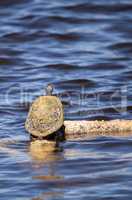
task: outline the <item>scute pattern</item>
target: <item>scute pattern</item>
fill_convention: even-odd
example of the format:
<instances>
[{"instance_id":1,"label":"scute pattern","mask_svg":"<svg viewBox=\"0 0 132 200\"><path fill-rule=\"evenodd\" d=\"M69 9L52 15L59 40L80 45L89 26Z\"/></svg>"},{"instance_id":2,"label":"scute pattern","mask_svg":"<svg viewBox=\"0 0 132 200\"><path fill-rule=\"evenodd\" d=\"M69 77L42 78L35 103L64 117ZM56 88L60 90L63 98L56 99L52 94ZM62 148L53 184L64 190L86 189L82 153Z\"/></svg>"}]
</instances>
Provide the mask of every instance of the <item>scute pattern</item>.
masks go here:
<instances>
[{"instance_id":1,"label":"scute pattern","mask_svg":"<svg viewBox=\"0 0 132 200\"><path fill-rule=\"evenodd\" d=\"M63 124L63 107L61 102L60 99L54 96L41 96L34 101L29 111L29 112L25 125L26 130L30 133L36 136L46 136L58 130Z\"/></svg>"}]
</instances>

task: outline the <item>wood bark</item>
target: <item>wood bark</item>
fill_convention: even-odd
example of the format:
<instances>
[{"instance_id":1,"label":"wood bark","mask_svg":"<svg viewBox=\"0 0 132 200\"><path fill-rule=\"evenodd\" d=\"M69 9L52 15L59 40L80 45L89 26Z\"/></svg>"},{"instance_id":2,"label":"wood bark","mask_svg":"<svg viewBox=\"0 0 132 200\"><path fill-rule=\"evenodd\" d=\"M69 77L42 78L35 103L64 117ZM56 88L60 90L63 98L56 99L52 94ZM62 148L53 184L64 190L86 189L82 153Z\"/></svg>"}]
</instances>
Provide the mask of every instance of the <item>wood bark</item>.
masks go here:
<instances>
[{"instance_id":1,"label":"wood bark","mask_svg":"<svg viewBox=\"0 0 132 200\"><path fill-rule=\"evenodd\" d=\"M65 131L65 139L68 140L75 140L77 139L82 140L99 136L122 136L127 137L132 135L132 120L117 120L103 121L105 120L97 121L99 120L91 121L85 121L81 120L83 121L64 121Z\"/></svg>"}]
</instances>

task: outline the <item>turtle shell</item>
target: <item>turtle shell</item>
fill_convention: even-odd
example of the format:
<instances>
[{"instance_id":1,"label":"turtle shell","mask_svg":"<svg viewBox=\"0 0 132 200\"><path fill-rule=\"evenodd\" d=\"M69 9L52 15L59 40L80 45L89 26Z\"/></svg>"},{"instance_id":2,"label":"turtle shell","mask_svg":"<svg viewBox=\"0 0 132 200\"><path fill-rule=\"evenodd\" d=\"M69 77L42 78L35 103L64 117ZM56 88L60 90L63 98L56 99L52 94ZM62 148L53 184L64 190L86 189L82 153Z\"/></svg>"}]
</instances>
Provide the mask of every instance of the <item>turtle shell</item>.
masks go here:
<instances>
[{"instance_id":1,"label":"turtle shell","mask_svg":"<svg viewBox=\"0 0 132 200\"><path fill-rule=\"evenodd\" d=\"M30 108L29 113L26 120L25 125L26 130L33 135L43 137L48 135L51 134L59 129L63 124L63 107L61 102L59 98L55 96L40 96L34 101Z\"/></svg>"}]
</instances>

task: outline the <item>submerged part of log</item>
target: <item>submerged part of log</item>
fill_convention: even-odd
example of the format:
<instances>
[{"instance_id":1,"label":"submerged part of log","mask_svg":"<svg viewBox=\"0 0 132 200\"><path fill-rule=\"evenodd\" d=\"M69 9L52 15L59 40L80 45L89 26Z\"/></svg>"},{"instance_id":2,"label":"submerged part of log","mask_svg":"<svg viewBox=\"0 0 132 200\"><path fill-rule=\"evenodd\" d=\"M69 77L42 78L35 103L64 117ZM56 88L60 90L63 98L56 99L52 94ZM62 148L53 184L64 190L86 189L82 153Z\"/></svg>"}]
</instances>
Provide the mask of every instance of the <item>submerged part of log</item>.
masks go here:
<instances>
[{"instance_id":1,"label":"submerged part of log","mask_svg":"<svg viewBox=\"0 0 132 200\"><path fill-rule=\"evenodd\" d=\"M105 120L99 121L98 120L92 121L85 121L81 120L83 121L66 121L64 122L65 130L65 139L68 140L81 140L89 138L91 138L99 136L122 136L127 137L132 135L132 120L117 120L103 121Z\"/></svg>"}]
</instances>

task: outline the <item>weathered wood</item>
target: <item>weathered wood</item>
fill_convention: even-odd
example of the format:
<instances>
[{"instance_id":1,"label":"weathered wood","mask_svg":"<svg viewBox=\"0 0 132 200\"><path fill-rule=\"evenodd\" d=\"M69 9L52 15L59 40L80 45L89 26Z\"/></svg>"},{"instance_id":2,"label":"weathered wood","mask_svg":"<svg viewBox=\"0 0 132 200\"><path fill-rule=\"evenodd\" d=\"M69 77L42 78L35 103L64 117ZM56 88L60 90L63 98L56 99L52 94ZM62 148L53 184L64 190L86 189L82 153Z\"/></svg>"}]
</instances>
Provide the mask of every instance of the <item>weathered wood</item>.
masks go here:
<instances>
[{"instance_id":1,"label":"weathered wood","mask_svg":"<svg viewBox=\"0 0 132 200\"><path fill-rule=\"evenodd\" d=\"M77 140L75 139L82 140L88 138L90 138L100 136L125 136L123 137L131 136L132 134L132 120L117 120L103 121L105 120L99 121L98 120L92 121L86 121L80 120L82 121L66 121L64 122L65 130L65 136L66 140Z\"/></svg>"}]
</instances>

